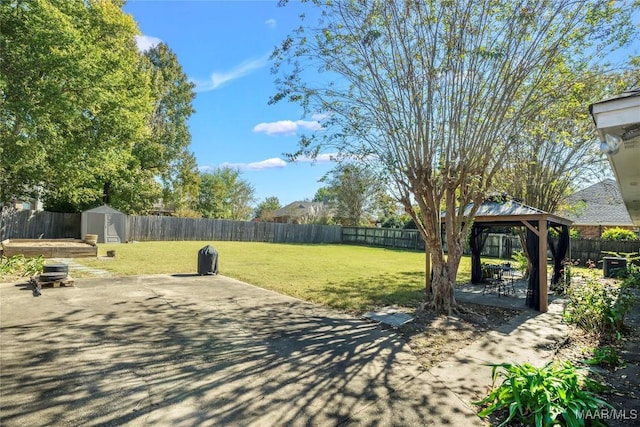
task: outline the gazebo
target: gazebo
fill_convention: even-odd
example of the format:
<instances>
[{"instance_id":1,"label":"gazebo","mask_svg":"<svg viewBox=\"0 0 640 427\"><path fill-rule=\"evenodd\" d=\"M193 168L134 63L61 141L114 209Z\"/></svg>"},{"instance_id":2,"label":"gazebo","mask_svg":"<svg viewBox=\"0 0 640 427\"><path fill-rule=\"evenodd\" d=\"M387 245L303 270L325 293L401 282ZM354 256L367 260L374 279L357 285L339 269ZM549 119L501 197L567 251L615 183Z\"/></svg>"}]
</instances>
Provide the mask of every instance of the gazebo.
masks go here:
<instances>
[{"instance_id":1,"label":"gazebo","mask_svg":"<svg viewBox=\"0 0 640 427\"><path fill-rule=\"evenodd\" d=\"M475 215L469 241L472 259L472 283L478 283L482 281L482 276L480 255L487 237L488 231L491 227L526 227L526 246L532 265L529 277L527 299L527 305L541 312L547 312L548 306L547 246L551 252L554 266L552 283L557 283L561 277L562 262L565 258L570 243L569 234L569 227L572 221L511 200L489 200L482 203ZM558 233L557 241L548 237L549 229L555 229Z\"/></svg>"}]
</instances>

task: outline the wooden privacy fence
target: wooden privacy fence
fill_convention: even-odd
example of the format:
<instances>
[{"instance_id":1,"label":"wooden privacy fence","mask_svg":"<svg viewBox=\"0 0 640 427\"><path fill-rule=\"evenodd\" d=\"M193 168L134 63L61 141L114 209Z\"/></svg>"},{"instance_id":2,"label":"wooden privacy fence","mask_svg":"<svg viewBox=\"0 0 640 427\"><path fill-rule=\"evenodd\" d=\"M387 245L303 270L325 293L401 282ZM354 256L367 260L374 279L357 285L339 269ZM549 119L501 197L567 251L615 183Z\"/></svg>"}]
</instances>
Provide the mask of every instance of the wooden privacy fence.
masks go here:
<instances>
[{"instance_id":1,"label":"wooden privacy fence","mask_svg":"<svg viewBox=\"0 0 640 427\"><path fill-rule=\"evenodd\" d=\"M341 239L341 227L333 226L310 224L287 224L268 222L254 222L190 218L181 218L154 216L128 216L128 240L149 241L202 240L239 241L285 243L339 243Z\"/></svg>"},{"instance_id":2,"label":"wooden privacy fence","mask_svg":"<svg viewBox=\"0 0 640 427\"><path fill-rule=\"evenodd\" d=\"M35 239L42 238L46 239L69 238L80 238L81 214L23 210L18 211L11 209L3 208L0 212L0 241L13 238L30 239Z\"/></svg>"},{"instance_id":3,"label":"wooden privacy fence","mask_svg":"<svg viewBox=\"0 0 640 427\"><path fill-rule=\"evenodd\" d=\"M574 260L580 260L580 265L585 265L586 260L599 261L606 256L617 256L606 253L617 253L624 257L624 254L634 254L636 257L640 255L640 241L617 241L597 239L572 239L571 242L569 257ZM602 267L601 262L598 267Z\"/></svg>"},{"instance_id":4,"label":"wooden privacy fence","mask_svg":"<svg viewBox=\"0 0 640 427\"><path fill-rule=\"evenodd\" d=\"M357 227L345 227L309 224L286 224L267 222L252 222L210 219L179 218L154 216L128 216L127 221L127 240L150 241L204 240L265 242L282 243L336 243L357 244L424 251L424 242L418 230ZM81 214L40 211L17 210L4 208L0 212L0 241L7 239L32 239L81 238ZM596 239L572 239L569 257L585 265L586 260L600 261L605 256L611 256L606 252L640 255L640 241L615 241ZM513 235L493 233L488 236L481 256L508 259L516 251L521 250L519 239Z\"/></svg>"}]
</instances>

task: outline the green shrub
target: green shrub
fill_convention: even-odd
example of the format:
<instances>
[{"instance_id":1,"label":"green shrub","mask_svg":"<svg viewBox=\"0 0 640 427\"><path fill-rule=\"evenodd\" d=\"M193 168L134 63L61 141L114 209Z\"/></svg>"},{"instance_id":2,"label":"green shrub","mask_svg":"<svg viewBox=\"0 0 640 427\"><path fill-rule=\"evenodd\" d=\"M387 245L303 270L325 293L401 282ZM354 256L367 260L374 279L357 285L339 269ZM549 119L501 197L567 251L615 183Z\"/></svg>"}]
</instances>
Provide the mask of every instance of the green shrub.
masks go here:
<instances>
[{"instance_id":1,"label":"green shrub","mask_svg":"<svg viewBox=\"0 0 640 427\"><path fill-rule=\"evenodd\" d=\"M528 364L492 364L492 388L486 397L480 401L473 403L484 408L477 415L484 417L504 411L506 418L499 427L514 421L527 426L585 426L584 413L602 408L614 409L611 405L596 396L595 392L602 391L605 387L584 375L584 370L574 367L570 361L562 362L550 362L540 369ZM502 383L495 388L497 377L503 377Z\"/></svg>"},{"instance_id":2,"label":"green shrub","mask_svg":"<svg viewBox=\"0 0 640 427\"><path fill-rule=\"evenodd\" d=\"M625 316L632 308L637 299L628 286L618 286L605 284L593 279L588 279L584 284L570 286L568 290L569 301L563 314L564 321L574 324L586 331L594 334L605 340L617 337L622 331Z\"/></svg>"},{"instance_id":3,"label":"green shrub","mask_svg":"<svg viewBox=\"0 0 640 427\"><path fill-rule=\"evenodd\" d=\"M640 267L633 264L628 264L624 280L621 287L636 288L640 288Z\"/></svg>"},{"instance_id":4,"label":"green shrub","mask_svg":"<svg viewBox=\"0 0 640 427\"><path fill-rule=\"evenodd\" d=\"M527 258L522 251L515 251L512 255L512 259L515 261L516 265L516 269L521 272L525 272L527 270L528 266L528 260Z\"/></svg>"},{"instance_id":5,"label":"green shrub","mask_svg":"<svg viewBox=\"0 0 640 427\"><path fill-rule=\"evenodd\" d=\"M601 238L607 240L637 240L637 236L633 231L620 228L616 226L616 228L607 229L601 234Z\"/></svg>"},{"instance_id":6,"label":"green shrub","mask_svg":"<svg viewBox=\"0 0 640 427\"><path fill-rule=\"evenodd\" d=\"M18 276L23 277L36 275L43 271L44 259L42 256L31 258L26 258L22 255L16 255L11 257L6 257L4 256L0 257L0 277L13 276Z\"/></svg>"},{"instance_id":7,"label":"green shrub","mask_svg":"<svg viewBox=\"0 0 640 427\"><path fill-rule=\"evenodd\" d=\"M624 360L620 358L618 352L614 347L608 346L603 347L595 348L593 352L593 357L583 362L589 365L595 365L607 367L617 367L624 366Z\"/></svg>"},{"instance_id":8,"label":"green shrub","mask_svg":"<svg viewBox=\"0 0 640 427\"><path fill-rule=\"evenodd\" d=\"M570 239L580 239L580 230L572 227L570 227L569 230L569 235ZM548 231L549 235L556 238L559 237L559 232L554 228L550 228Z\"/></svg>"}]
</instances>

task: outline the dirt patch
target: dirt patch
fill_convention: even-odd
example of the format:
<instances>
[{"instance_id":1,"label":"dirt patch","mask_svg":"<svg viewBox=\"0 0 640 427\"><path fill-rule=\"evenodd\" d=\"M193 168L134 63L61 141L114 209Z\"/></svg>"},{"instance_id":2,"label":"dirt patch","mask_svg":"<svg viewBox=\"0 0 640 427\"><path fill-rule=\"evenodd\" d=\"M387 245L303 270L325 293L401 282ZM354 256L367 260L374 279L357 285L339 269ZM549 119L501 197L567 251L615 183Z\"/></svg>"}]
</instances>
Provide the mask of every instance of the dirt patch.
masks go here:
<instances>
[{"instance_id":1,"label":"dirt patch","mask_svg":"<svg viewBox=\"0 0 640 427\"><path fill-rule=\"evenodd\" d=\"M400 331L423 368L428 369L453 355L458 351L480 338L485 333L498 325L502 325L513 317L521 313L520 310L503 308L467 303L459 303L462 309L461 313L451 316L439 315L427 310L420 310L415 313L414 321L402 327Z\"/></svg>"},{"instance_id":2,"label":"dirt patch","mask_svg":"<svg viewBox=\"0 0 640 427\"><path fill-rule=\"evenodd\" d=\"M22 255L26 257L33 257L42 256L45 258L66 258L97 257L97 246L89 244L82 240L76 239L8 239L1 242L4 257L11 257L17 255Z\"/></svg>"},{"instance_id":3,"label":"dirt patch","mask_svg":"<svg viewBox=\"0 0 640 427\"><path fill-rule=\"evenodd\" d=\"M619 339L612 342L603 343L596 337L576 328L572 328L564 345L557 350L555 360L570 360L576 365L588 369L590 377L605 385L608 389L600 394L601 398L615 407L614 411L601 412L596 414L611 427L637 426L640 420L640 305L636 305L635 309L627 316L624 333ZM594 357L594 349L605 345L609 346L615 349L621 360L620 366L613 366L603 365L593 366L584 362Z\"/></svg>"}]
</instances>

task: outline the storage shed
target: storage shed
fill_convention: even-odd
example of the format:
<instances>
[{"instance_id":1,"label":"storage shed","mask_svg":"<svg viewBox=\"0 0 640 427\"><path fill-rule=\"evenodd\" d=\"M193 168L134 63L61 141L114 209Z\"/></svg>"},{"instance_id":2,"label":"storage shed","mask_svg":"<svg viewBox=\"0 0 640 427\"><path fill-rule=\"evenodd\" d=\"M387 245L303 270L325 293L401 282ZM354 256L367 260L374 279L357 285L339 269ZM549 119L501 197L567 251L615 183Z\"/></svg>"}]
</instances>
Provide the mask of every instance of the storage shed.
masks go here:
<instances>
[{"instance_id":1,"label":"storage shed","mask_svg":"<svg viewBox=\"0 0 640 427\"><path fill-rule=\"evenodd\" d=\"M97 243L120 243L127 240L127 215L107 205L98 207L82 212L81 217L81 228L82 238L88 234L93 234L97 235Z\"/></svg>"}]
</instances>

